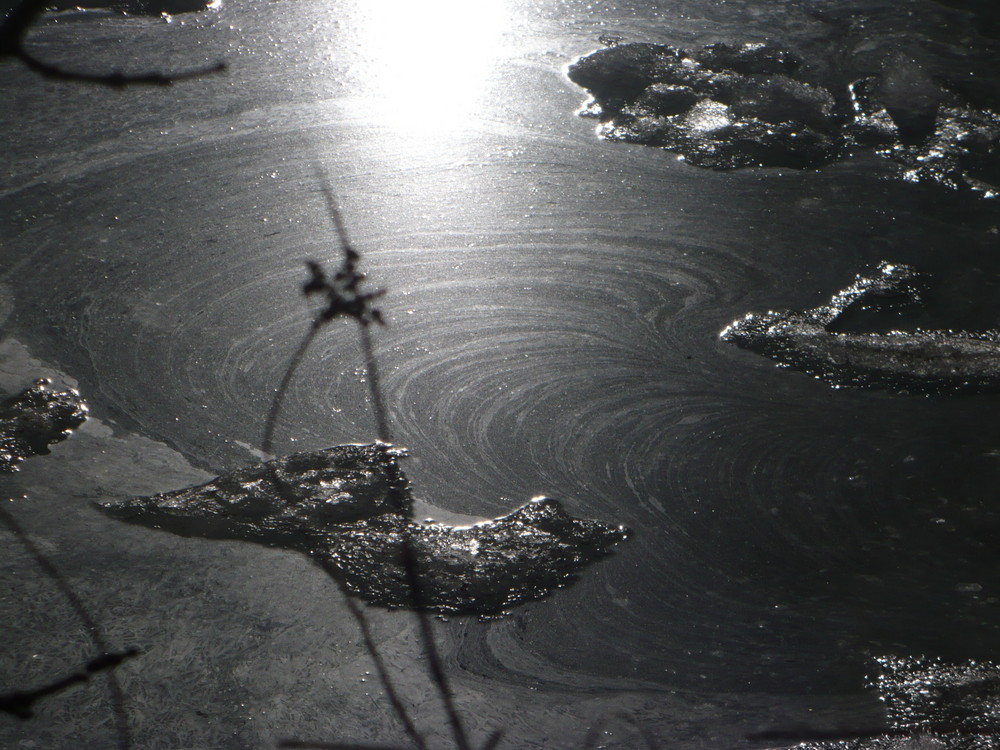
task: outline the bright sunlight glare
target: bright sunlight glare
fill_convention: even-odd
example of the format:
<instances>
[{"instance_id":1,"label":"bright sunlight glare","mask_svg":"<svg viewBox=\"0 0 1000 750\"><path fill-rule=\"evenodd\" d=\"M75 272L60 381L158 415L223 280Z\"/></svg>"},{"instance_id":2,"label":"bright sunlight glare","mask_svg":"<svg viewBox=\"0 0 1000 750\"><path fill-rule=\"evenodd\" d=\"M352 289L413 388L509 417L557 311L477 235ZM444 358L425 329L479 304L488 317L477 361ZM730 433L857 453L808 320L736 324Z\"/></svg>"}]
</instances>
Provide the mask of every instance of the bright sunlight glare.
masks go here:
<instances>
[{"instance_id":1,"label":"bright sunlight glare","mask_svg":"<svg viewBox=\"0 0 1000 750\"><path fill-rule=\"evenodd\" d=\"M453 134L468 129L487 89L487 83L500 57L504 33L510 26L506 0L380 0L363 4L361 11L361 44L370 63L370 93L382 121L418 135Z\"/></svg>"}]
</instances>

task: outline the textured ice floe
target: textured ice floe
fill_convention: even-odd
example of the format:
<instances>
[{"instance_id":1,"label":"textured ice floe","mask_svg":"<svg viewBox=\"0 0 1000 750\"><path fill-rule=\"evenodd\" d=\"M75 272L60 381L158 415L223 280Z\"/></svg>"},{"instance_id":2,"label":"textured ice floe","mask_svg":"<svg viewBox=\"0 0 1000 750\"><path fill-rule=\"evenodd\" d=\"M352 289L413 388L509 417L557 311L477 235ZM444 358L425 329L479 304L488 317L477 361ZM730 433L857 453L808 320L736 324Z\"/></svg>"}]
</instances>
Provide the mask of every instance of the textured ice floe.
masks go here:
<instances>
[{"instance_id":1,"label":"textured ice floe","mask_svg":"<svg viewBox=\"0 0 1000 750\"><path fill-rule=\"evenodd\" d=\"M397 461L404 452L382 443L346 445L279 458L236 471L194 488L101 504L101 509L119 519L190 536L239 539L306 552L352 591L372 603L392 607L413 605L413 593L400 560L404 543L409 543L417 559L423 604L436 611L494 615L520 603L540 598L573 580L584 566L608 554L613 546L627 536L625 528L570 517L556 500L541 497L502 517L467 527L414 523L409 517L410 489Z\"/></svg>"},{"instance_id":2,"label":"textured ice floe","mask_svg":"<svg viewBox=\"0 0 1000 750\"><path fill-rule=\"evenodd\" d=\"M0 472L14 471L20 462L31 456L48 454L50 445L65 439L86 420L87 408L79 393L75 390L55 391L48 380L40 379L29 388L0 402Z\"/></svg>"},{"instance_id":3,"label":"textured ice floe","mask_svg":"<svg viewBox=\"0 0 1000 750\"><path fill-rule=\"evenodd\" d=\"M716 43L693 53L665 45L640 43L611 46L583 57L569 67L569 78L592 93L595 103L588 111L604 120L603 133L607 138L663 147L681 153L687 161L700 166L724 169L752 166L814 166L838 157L842 147L839 121L834 112L834 99L826 89L795 79L797 61L790 53L761 43L736 47Z\"/></svg>"},{"instance_id":4,"label":"textured ice floe","mask_svg":"<svg viewBox=\"0 0 1000 750\"><path fill-rule=\"evenodd\" d=\"M879 669L878 677L871 684L885 705L889 725L884 733L824 742L806 742L793 746L799 750L993 750L1000 746L1000 666L991 662L977 661L954 663L922 657L885 656L876 659Z\"/></svg>"},{"instance_id":5,"label":"textured ice floe","mask_svg":"<svg viewBox=\"0 0 1000 750\"><path fill-rule=\"evenodd\" d=\"M901 168L903 178L909 181L932 181L956 189L970 189L988 197L995 197L1000 187L1000 116L986 109L977 109L937 84L914 62L901 57L893 60L880 75L854 81L849 88L853 116L845 129L845 136L856 146L873 147L876 153L897 163Z\"/></svg>"},{"instance_id":6,"label":"textured ice floe","mask_svg":"<svg viewBox=\"0 0 1000 750\"><path fill-rule=\"evenodd\" d=\"M903 56L890 57L876 74L832 89L799 75L799 61L789 52L765 43L736 45L714 44L692 52L662 44L636 43L613 45L580 58L567 69L570 79L590 92L594 99L582 112L602 119L601 133L607 138L667 148L697 166L721 169L757 166L815 167L869 149L899 165L901 176L910 181L933 181L953 188L972 189L992 198L1000 184L1000 117L988 110L977 109L931 79L917 63Z\"/></svg>"},{"instance_id":7,"label":"textured ice floe","mask_svg":"<svg viewBox=\"0 0 1000 750\"><path fill-rule=\"evenodd\" d=\"M847 385L912 393L938 393L958 391L1000 391L1000 330L973 332L941 330L892 331L885 333L849 333L830 331L829 327L849 306L859 300L876 301L880 298L902 296L911 300L917 300L916 272L911 267L882 261L871 273L858 275L853 284L833 296L829 303L809 310L751 313L729 325L720 334L721 339L776 360L782 366L805 372L838 386Z\"/></svg>"}]
</instances>

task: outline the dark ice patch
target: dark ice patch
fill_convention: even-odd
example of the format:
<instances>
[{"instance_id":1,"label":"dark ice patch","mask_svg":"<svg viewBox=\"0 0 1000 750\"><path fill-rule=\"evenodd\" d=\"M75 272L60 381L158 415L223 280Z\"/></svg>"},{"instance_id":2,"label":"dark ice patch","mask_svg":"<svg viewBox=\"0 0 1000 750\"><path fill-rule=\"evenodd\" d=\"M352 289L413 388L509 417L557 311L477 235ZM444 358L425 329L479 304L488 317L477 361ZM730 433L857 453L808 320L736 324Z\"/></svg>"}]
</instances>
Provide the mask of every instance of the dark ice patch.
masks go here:
<instances>
[{"instance_id":1,"label":"dark ice patch","mask_svg":"<svg viewBox=\"0 0 1000 750\"><path fill-rule=\"evenodd\" d=\"M567 69L570 79L590 92L594 100L582 112L602 119L601 132L606 138L666 148L698 166L722 170L753 166L814 168L868 149L898 165L900 175L908 181L937 183L955 189L969 189L994 198L1000 187L1000 117L988 109L978 108L936 82L918 63L902 55L888 57L877 74L832 88L805 79L793 54L768 44L712 45L693 52L666 45L636 43L614 45L580 58Z\"/></svg>"},{"instance_id":2,"label":"dark ice patch","mask_svg":"<svg viewBox=\"0 0 1000 750\"><path fill-rule=\"evenodd\" d=\"M735 47L716 43L693 53L665 45L629 44L600 49L569 66L569 78L592 93L597 106L590 109L604 121L603 133L607 138L663 147L682 154L686 160L699 166L723 169L753 166L813 167L837 157L842 146L833 98L827 90L792 77L799 63L789 52L760 43Z\"/></svg>"},{"instance_id":3,"label":"dark ice patch","mask_svg":"<svg viewBox=\"0 0 1000 750\"><path fill-rule=\"evenodd\" d=\"M101 509L118 519L191 536L239 539L306 552L352 591L373 604L392 607L413 605L413 594L402 563L402 546L408 539L417 560L423 604L434 611L496 615L517 604L540 598L572 581L584 566L610 553L612 547L627 536L624 528L570 517L557 500L537 498L509 515L465 528L415 523L409 518L410 490L398 462L404 452L382 443L367 445L345 445L276 459L236 471L196 487L100 505Z\"/></svg>"},{"instance_id":4,"label":"dark ice patch","mask_svg":"<svg viewBox=\"0 0 1000 750\"><path fill-rule=\"evenodd\" d=\"M917 273L911 267L882 261L871 273L857 275L853 284L833 296L829 303L804 311L773 311L749 314L731 324L720 333L721 339L776 360L782 366L808 373L837 386L847 385L868 388L882 388L905 393L983 392L1000 390L1000 331L892 331L885 333L846 333L831 331L830 327L848 307L860 301L875 303L885 299L896 301L901 298L917 301Z\"/></svg>"},{"instance_id":5,"label":"dark ice patch","mask_svg":"<svg viewBox=\"0 0 1000 750\"><path fill-rule=\"evenodd\" d=\"M312 552L319 561L347 584L348 588L372 603L392 607L413 605L413 595L399 561L405 536L409 537L418 561L422 601L436 611L490 615L501 613L520 603L538 599L574 580L584 566L610 553L612 547L626 537L626 530L596 521L575 519L568 515L559 501L549 498L537 498L505 516L468 527L451 527L435 524L416 524L396 513L367 520L330 536Z\"/></svg>"},{"instance_id":6,"label":"dark ice patch","mask_svg":"<svg viewBox=\"0 0 1000 750\"><path fill-rule=\"evenodd\" d=\"M185 536L246 539L274 546L286 546L311 551L313 543L327 531L335 532L344 525L409 508L411 501L409 489L398 462L404 452L382 443L366 445L343 445L323 450L298 453L249 466L218 477L204 484L179 490L103 504L101 508L119 519L166 530Z\"/></svg>"},{"instance_id":7,"label":"dark ice patch","mask_svg":"<svg viewBox=\"0 0 1000 750\"><path fill-rule=\"evenodd\" d=\"M74 390L57 391L52 388L49 380L39 379L29 388L0 402L0 472L15 471L18 464L26 458L50 453L49 446L66 439L87 418L87 407L78 392Z\"/></svg>"}]
</instances>

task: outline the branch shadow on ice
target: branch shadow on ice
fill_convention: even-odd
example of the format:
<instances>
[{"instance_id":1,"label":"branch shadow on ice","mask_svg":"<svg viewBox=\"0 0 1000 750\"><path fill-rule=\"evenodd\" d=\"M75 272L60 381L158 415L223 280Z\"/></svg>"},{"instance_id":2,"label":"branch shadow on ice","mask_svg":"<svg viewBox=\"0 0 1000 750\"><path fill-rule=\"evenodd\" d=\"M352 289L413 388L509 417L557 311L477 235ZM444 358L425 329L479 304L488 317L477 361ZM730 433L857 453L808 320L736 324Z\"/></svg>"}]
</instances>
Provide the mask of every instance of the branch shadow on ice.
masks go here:
<instances>
[{"instance_id":1,"label":"branch shadow on ice","mask_svg":"<svg viewBox=\"0 0 1000 750\"><path fill-rule=\"evenodd\" d=\"M89 682L94 675L117 668L122 663L140 654L138 649L133 648L119 653L106 653L88 662L80 669L64 677L32 690L0 694L0 711L15 716L20 719L29 719L34 716L35 705L39 700L62 692L76 685Z\"/></svg>"},{"instance_id":2,"label":"branch shadow on ice","mask_svg":"<svg viewBox=\"0 0 1000 750\"><path fill-rule=\"evenodd\" d=\"M775 360L782 366L807 373L834 385L890 390L901 393L932 394L955 392L1000 392L1000 331L992 329L978 332L943 330L892 331L885 333L846 333L830 331L830 327L849 306L860 301L877 305L888 300L918 301L918 275L912 267L882 261L871 273L857 275L853 284L833 296L829 303L808 310L751 313L729 325L720 334L721 339Z\"/></svg>"},{"instance_id":3,"label":"branch shadow on ice","mask_svg":"<svg viewBox=\"0 0 1000 750\"><path fill-rule=\"evenodd\" d=\"M104 10L125 15L146 16L175 15L185 13L195 13L217 8L220 4L219 0L46 0L46 8L51 11Z\"/></svg>"},{"instance_id":4,"label":"branch shadow on ice","mask_svg":"<svg viewBox=\"0 0 1000 750\"><path fill-rule=\"evenodd\" d=\"M95 675L104 671L111 704L112 718L118 750L128 750L131 746L131 734L125 709L124 693L114 671L122 662L139 654L137 648L113 653L101 627L68 581L21 526L10 510L0 506L0 524L9 532L60 592L87 633L92 646L98 655L79 670L31 690L18 690L0 695L0 711L24 720L31 719L35 714L35 706L39 701L90 680ZM0 474L15 472L23 459L50 453L49 446L67 439L87 418L88 407L76 389L60 391L53 388L51 382L44 378L35 381L29 388L0 402Z\"/></svg>"},{"instance_id":5,"label":"branch shadow on ice","mask_svg":"<svg viewBox=\"0 0 1000 750\"><path fill-rule=\"evenodd\" d=\"M117 88L134 85L147 85L166 86L178 81L223 71L227 66L222 62L174 73L154 72L129 74L118 71L99 73L75 70L49 63L34 54L26 42L30 30L48 10L65 11L94 10L106 10L127 15L158 15L204 10L214 6L201 0L97 0L76 2L76 0L21 0L14 4L0 21L0 59L7 56L20 60L26 67L48 79L95 84Z\"/></svg>"},{"instance_id":6,"label":"branch shadow on ice","mask_svg":"<svg viewBox=\"0 0 1000 750\"><path fill-rule=\"evenodd\" d=\"M582 57L568 67L568 78L591 93L593 100L581 113L601 118L601 134L608 139L657 146L680 154L685 161L698 166L721 170L749 167L815 168L866 149L897 164L902 178L912 182L928 181L993 197L1000 191L1000 115L975 107L933 80L916 62L902 55L888 57L878 73L832 89L802 76L798 59L790 52L761 42L733 46L719 43L692 52L659 43L615 44Z\"/></svg>"},{"instance_id":7,"label":"branch shadow on ice","mask_svg":"<svg viewBox=\"0 0 1000 750\"><path fill-rule=\"evenodd\" d=\"M99 505L100 509L117 519L190 536L244 540L305 552L350 591L373 604L389 607L413 606L413 593L400 557L407 537L419 564L420 592L423 607L438 612L493 616L521 603L538 599L571 582L586 565L610 553L612 547L628 535L623 527L569 517L558 500L537 498L505 516L468 527L415 523L400 512L390 494L402 498L407 511L412 501L409 487L397 461L405 453L383 442L366 445L344 445L275 459L226 474L201 486Z\"/></svg>"},{"instance_id":8,"label":"branch shadow on ice","mask_svg":"<svg viewBox=\"0 0 1000 750\"><path fill-rule=\"evenodd\" d=\"M857 733L840 733L839 737L816 736L809 732L773 731L751 736L753 740L804 740L795 746L796 750L991 750L1000 744L1000 665L983 661L952 663L925 657L882 656L875 659L880 673L868 686L877 691L886 708L888 728Z\"/></svg>"}]
</instances>

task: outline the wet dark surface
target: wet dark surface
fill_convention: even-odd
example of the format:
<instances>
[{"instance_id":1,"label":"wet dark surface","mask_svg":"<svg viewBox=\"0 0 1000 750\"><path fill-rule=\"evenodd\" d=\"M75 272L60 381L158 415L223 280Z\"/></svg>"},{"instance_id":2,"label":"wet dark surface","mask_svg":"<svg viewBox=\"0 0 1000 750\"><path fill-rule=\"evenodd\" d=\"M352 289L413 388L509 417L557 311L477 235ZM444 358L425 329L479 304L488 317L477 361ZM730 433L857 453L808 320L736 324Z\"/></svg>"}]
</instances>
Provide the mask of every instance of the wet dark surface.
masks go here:
<instances>
[{"instance_id":1,"label":"wet dark surface","mask_svg":"<svg viewBox=\"0 0 1000 750\"><path fill-rule=\"evenodd\" d=\"M872 308L881 305L919 304L917 273L912 267L882 262L869 272L857 275L853 284L835 295L828 304L800 312L751 313L729 325L720 334L721 339L774 359L782 366L808 373L837 386L847 385L868 388L884 388L902 393L935 394L964 391L995 391L1000 389L1000 332L992 330L974 332L917 330L880 333L850 333L831 330L843 313L852 305Z\"/></svg>"}]
</instances>

